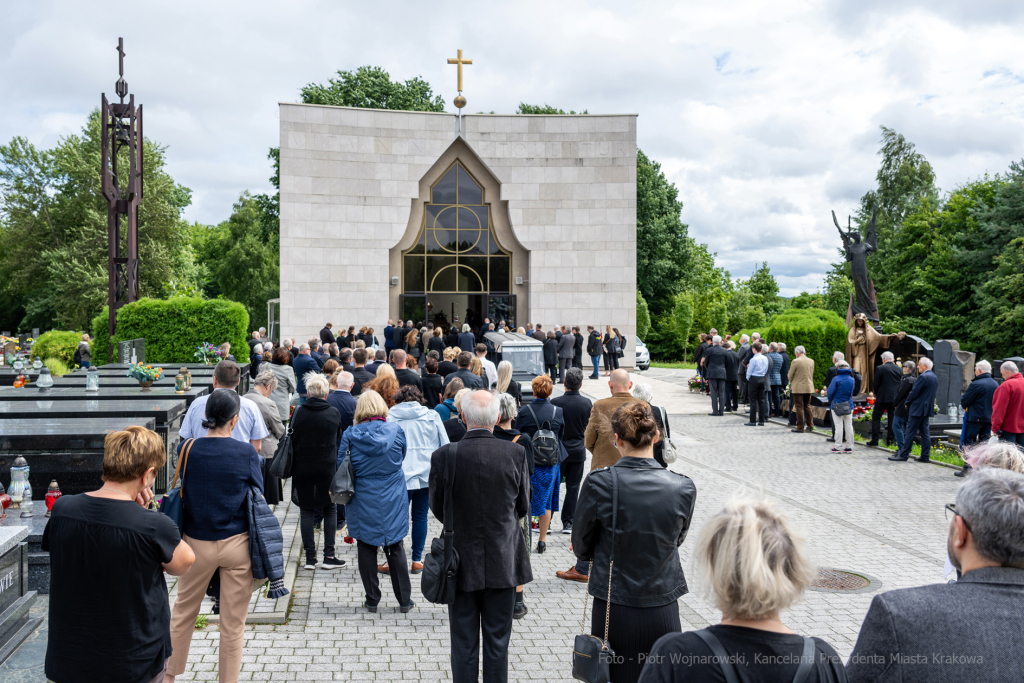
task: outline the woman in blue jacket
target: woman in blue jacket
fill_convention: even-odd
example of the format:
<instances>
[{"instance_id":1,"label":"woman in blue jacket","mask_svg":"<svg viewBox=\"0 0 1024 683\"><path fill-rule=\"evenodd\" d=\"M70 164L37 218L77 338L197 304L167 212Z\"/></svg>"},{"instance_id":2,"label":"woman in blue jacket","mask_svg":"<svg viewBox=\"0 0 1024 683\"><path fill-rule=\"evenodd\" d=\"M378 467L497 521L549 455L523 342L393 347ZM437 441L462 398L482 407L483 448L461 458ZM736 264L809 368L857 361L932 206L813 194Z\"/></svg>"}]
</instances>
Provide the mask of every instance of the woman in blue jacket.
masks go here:
<instances>
[{"instance_id":1,"label":"woman in blue jacket","mask_svg":"<svg viewBox=\"0 0 1024 683\"><path fill-rule=\"evenodd\" d=\"M855 384L852 370L846 361L841 361L836 364L837 373L831 382L827 390L827 396L830 402L832 418L836 430L835 437L835 445L832 449L832 453L840 453L840 442L844 447L842 452L851 453L854 439L852 416L852 400ZM837 415L836 410L837 404L844 405L845 415Z\"/></svg>"},{"instance_id":2,"label":"woman in blue jacket","mask_svg":"<svg viewBox=\"0 0 1024 683\"><path fill-rule=\"evenodd\" d=\"M406 437L399 424L387 422L388 408L383 398L376 391L364 389L358 400L353 419L354 425L346 430L339 445L338 464L340 468L346 452L350 453L355 478L353 499L346 507L349 534L357 540L359 571L366 595L364 606L370 612L376 612L381 595L377 573L377 549L382 546L388 562L392 585L402 613L408 613L414 606L411 596L411 584L403 540L409 532L408 498L403 463L406 452Z\"/></svg>"}]
</instances>

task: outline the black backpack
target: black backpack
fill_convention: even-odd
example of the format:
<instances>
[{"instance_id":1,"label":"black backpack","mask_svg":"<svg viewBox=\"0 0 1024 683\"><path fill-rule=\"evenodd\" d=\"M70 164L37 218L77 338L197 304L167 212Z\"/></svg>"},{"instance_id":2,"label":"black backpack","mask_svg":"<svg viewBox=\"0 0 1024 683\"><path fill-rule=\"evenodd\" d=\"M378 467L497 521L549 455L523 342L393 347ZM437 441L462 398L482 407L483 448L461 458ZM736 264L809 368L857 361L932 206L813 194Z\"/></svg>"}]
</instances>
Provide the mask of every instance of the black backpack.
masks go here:
<instances>
[{"instance_id":1,"label":"black backpack","mask_svg":"<svg viewBox=\"0 0 1024 683\"><path fill-rule=\"evenodd\" d=\"M81 363L81 350L80 346L77 346L74 353L73 358L74 363L79 364Z\"/></svg>"},{"instance_id":2,"label":"black backpack","mask_svg":"<svg viewBox=\"0 0 1024 683\"><path fill-rule=\"evenodd\" d=\"M532 445L534 453L534 461L535 467L547 467L558 465L560 460L559 453L559 443L557 435L551 429L551 423L547 420L541 423L535 413L532 405L526 406L538 427L532 438Z\"/></svg>"}]
</instances>

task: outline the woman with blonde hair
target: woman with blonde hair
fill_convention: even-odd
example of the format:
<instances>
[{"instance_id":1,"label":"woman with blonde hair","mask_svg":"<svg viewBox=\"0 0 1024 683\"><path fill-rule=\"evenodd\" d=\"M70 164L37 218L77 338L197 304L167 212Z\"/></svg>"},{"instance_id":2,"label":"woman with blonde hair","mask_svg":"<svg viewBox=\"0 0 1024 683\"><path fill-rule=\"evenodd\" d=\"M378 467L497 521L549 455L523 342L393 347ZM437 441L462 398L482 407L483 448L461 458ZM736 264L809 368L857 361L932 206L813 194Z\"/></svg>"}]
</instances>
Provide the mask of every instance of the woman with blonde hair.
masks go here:
<instances>
[{"instance_id":1,"label":"woman with blonde hair","mask_svg":"<svg viewBox=\"0 0 1024 683\"><path fill-rule=\"evenodd\" d=\"M614 466L592 471L582 484L572 532L572 550L582 562L590 561L588 592L593 598L591 634L607 639L617 658L610 666L610 679L616 683L635 683L655 641L663 635L681 630L677 599L689 591L678 553L692 521L697 489L689 478L662 468L653 458L653 445L659 438L659 430L648 405L635 400L620 405L610 417L615 447L621 456Z\"/></svg>"},{"instance_id":2,"label":"woman with blonde hair","mask_svg":"<svg viewBox=\"0 0 1024 683\"><path fill-rule=\"evenodd\" d=\"M469 369L471 373L482 379L482 383L486 383L483 367L480 358L474 355L471 360Z\"/></svg>"},{"instance_id":3,"label":"woman with blonde hair","mask_svg":"<svg viewBox=\"0 0 1024 683\"><path fill-rule=\"evenodd\" d=\"M393 396L398 390L400 386L394 370L392 366L388 364L383 364L378 369L374 379L364 385L364 389L370 389L378 393L386 403L388 408L394 406Z\"/></svg>"},{"instance_id":4,"label":"woman with blonde hair","mask_svg":"<svg viewBox=\"0 0 1024 683\"><path fill-rule=\"evenodd\" d=\"M512 379L513 367L509 361L503 360L497 365L497 374L498 378L497 385L497 389L499 393L508 393L515 399L517 408L522 406L522 393L520 383Z\"/></svg>"},{"instance_id":5,"label":"woman with blonde hair","mask_svg":"<svg viewBox=\"0 0 1024 683\"><path fill-rule=\"evenodd\" d=\"M403 541L409 530L408 498L403 463L407 449L405 432L397 423L387 421L389 410L383 396L365 386L357 401L352 427L345 430L338 448L336 466L340 467L346 455L350 456L354 474L354 496L346 508L349 534L357 540L359 571L366 597L363 606L370 612L375 612L382 596L377 571L377 550L382 546L388 564L393 590L402 613L410 612L414 606L412 598L408 564Z\"/></svg>"},{"instance_id":6,"label":"woman with blonde hair","mask_svg":"<svg viewBox=\"0 0 1024 683\"><path fill-rule=\"evenodd\" d=\"M427 342L427 351L437 351L439 355L445 353L445 342L442 336L442 331L440 327L434 327L432 335Z\"/></svg>"},{"instance_id":7,"label":"woman with blonde hair","mask_svg":"<svg viewBox=\"0 0 1024 683\"><path fill-rule=\"evenodd\" d=\"M408 357L412 359L418 359L421 353L419 342L419 332L415 327L405 336L405 341Z\"/></svg>"},{"instance_id":8,"label":"woman with blonde hair","mask_svg":"<svg viewBox=\"0 0 1024 683\"><path fill-rule=\"evenodd\" d=\"M611 326L607 325L602 343L603 347L604 367L606 372L604 376L609 376L612 370L618 369L618 336Z\"/></svg>"},{"instance_id":9,"label":"woman with blonde hair","mask_svg":"<svg viewBox=\"0 0 1024 683\"><path fill-rule=\"evenodd\" d=\"M702 631L666 634L653 646L640 680L644 683L722 680L724 667L742 671L742 680L757 683L801 681L819 683L846 681L844 666L837 652L824 640L800 636L783 624L779 613L799 600L816 575L798 532L774 504L764 499L733 498L704 524L695 553L695 564L722 615L721 622Z\"/></svg>"}]
</instances>

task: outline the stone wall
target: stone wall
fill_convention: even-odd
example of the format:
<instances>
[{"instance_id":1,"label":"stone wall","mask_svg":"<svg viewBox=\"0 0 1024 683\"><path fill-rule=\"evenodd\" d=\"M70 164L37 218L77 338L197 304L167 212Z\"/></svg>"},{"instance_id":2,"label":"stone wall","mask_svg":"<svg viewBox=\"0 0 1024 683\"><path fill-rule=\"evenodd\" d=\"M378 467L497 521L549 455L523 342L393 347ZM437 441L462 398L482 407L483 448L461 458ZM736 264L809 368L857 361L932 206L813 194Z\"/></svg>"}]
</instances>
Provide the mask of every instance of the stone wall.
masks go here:
<instances>
[{"instance_id":1,"label":"stone wall","mask_svg":"<svg viewBox=\"0 0 1024 683\"><path fill-rule=\"evenodd\" d=\"M386 111L281 103L281 333L301 340L315 335L328 319L336 325L370 325L379 332L398 312L390 282L389 253L418 222L410 213L415 199L421 199L421 182L457 138L457 117L450 114ZM524 277L526 296L518 294L519 322L541 322L547 330L554 324L616 325L630 343L622 365L633 365L636 273L636 116L519 116L467 115L463 117L463 139L498 181L518 248L528 249L528 272L513 272Z\"/></svg>"}]
</instances>

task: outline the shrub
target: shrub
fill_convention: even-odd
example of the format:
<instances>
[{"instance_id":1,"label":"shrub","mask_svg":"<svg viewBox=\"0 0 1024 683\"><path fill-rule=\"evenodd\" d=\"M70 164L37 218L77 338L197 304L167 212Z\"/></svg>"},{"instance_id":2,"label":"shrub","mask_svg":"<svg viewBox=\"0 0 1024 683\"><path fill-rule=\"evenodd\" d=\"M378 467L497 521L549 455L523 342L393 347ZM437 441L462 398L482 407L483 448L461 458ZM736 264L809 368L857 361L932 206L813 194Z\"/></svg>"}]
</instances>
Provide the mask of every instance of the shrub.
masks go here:
<instances>
[{"instance_id":1,"label":"shrub","mask_svg":"<svg viewBox=\"0 0 1024 683\"><path fill-rule=\"evenodd\" d=\"M146 341L146 361L152 363L195 363L194 349L205 340L217 345L229 341L233 349L245 349L249 318L244 305L223 299L207 300L196 297L174 297L169 299L143 299L120 308L117 315L117 333L113 342L144 337ZM94 319L93 363L106 364L109 344L107 332L108 327L107 308Z\"/></svg>"},{"instance_id":2,"label":"shrub","mask_svg":"<svg viewBox=\"0 0 1024 683\"><path fill-rule=\"evenodd\" d=\"M787 346L787 353L793 358L796 345L804 346L808 357L815 361L815 387L819 388L824 385L825 376L830 365L833 352L845 350L847 330L844 319L832 311L819 309L789 309L773 318L767 330L760 333L770 342L784 342Z\"/></svg>"},{"instance_id":3,"label":"shrub","mask_svg":"<svg viewBox=\"0 0 1024 683\"><path fill-rule=\"evenodd\" d=\"M636 298L636 334L642 340L646 339L648 333L651 327L651 321L648 306L640 291L637 289Z\"/></svg>"},{"instance_id":4,"label":"shrub","mask_svg":"<svg viewBox=\"0 0 1024 683\"><path fill-rule=\"evenodd\" d=\"M45 366L48 368L53 376L58 377L62 376L70 372L69 366L57 358L49 357L43 361Z\"/></svg>"},{"instance_id":5,"label":"shrub","mask_svg":"<svg viewBox=\"0 0 1024 683\"><path fill-rule=\"evenodd\" d=\"M77 347L82 338L82 333L70 331L51 331L42 334L34 342L31 353L33 359L37 356L43 359L55 359L59 360L69 367L74 367L74 354Z\"/></svg>"}]
</instances>

